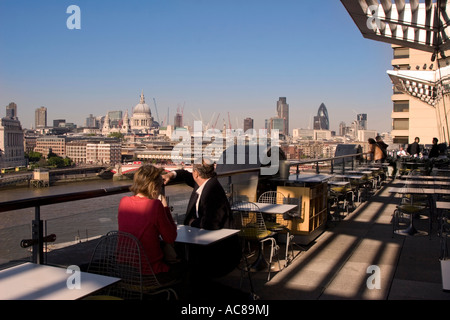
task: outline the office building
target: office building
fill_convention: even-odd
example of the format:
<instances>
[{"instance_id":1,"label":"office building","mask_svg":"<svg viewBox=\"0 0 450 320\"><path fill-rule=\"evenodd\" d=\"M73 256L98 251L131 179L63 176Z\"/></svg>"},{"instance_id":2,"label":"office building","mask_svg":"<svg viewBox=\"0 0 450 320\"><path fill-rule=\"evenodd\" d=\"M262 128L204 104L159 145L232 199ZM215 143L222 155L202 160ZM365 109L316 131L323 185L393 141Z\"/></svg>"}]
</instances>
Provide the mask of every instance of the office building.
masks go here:
<instances>
[{"instance_id":1,"label":"office building","mask_svg":"<svg viewBox=\"0 0 450 320\"><path fill-rule=\"evenodd\" d=\"M392 99L393 103L393 108L391 116L392 120L392 129L391 134L393 138L393 143L405 144L414 142L415 137L419 137L422 143L431 143L433 137L439 137L443 140L438 131L436 107L430 104L404 92L402 83L404 75L408 75L411 71L415 72L416 76L423 74L425 76L436 70L437 63L431 63L431 53L404 47L393 45L393 58L392 63L394 70L388 72L394 82Z\"/></svg>"},{"instance_id":2,"label":"office building","mask_svg":"<svg viewBox=\"0 0 450 320\"><path fill-rule=\"evenodd\" d=\"M15 116L11 117L7 116L0 119L0 168L6 168L24 166L26 162L24 155L24 136L23 132L22 127L19 120ZM15 114L18 108L14 103L15 107L8 109L12 105L10 104L7 108L7 110L14 110Z\"/></svg>"},{"instance_id":3,"label":"office building","mask_svg":"<svg viewBox=\"0 0 450 320\"><path fill-rule=\"evenodd\" d=\"M53 121L53 127L56 128L60 127L64 127L66 123L66 120L64 119L56 119L54 120Z\"/></svg>"},{"instance_id":4,"label":"office building","mask_svg":"<svg viewBox=\"0 0 450 320\"><path fill-rule=\"evenodd\" d=\"M44 158L47 158L48 154L51 152L61 157L66 157L66 140L69 139L65 136L57 136L51 135L49 136L41 136L36 139L36 146L34 149L35 152L41 153Z\"/></svg>"},{"instance_id":5,"label":"office building","mask_svg":"<svg viewBox=\"0 0 450 320\"><path fill-rule=\"evenodd\" d=\"M46 128L47 126L47 108L45 107L40 107L35 110L35 128L37 129L42 128Z\"/></svg>"},{"instance_id":6,"label":"office building","mask_svg":"<svg viewBox=\"0 0 450 320\"><path fill-rule=\"evenodd\" d=\"M121 127L123 118L122 111L109 111L108 114L111 128L117 128Z\"/></svg>"},{"instance_id":7,"label":"office building","mask_svg":"<svg viewBox=\"0 0 450 320\"><path fill-rule=\"evenodd\" d=\"M6 116L7 118L17 120L17 105L13 102L12 102L7 106L6 107Z\"/></svg>"},{"instance_id":8,"label":"office building","mask_svg":"<svg viewBox=\"0 0 450 320\"><path fill-rule=\"evenodd\" d=\"M92 164L105 164L114 165L121 162L121 143L108 143L101 141L98 143L86 143L86 162Z\"/></svg>"},{"instance_id":9,"label":"office building","mask_svg":"<svg viewBox=\"0 0 450 320\"><path fill-rule=\"evenodd\" d=\"M392 123L391 135L394 143L401 144L412 143L416 136L420 138L422 143L431 143L433 137L437 137L440 142L449 142L450 136L447 107L450 102L450 94L447 81L450 74L450 59L448 59L450 46L449 38L447 34L450 18L450 8L446 1L409 1L403 0L374 2L347 0L340 0L343 4L362 34L366 38L388 43L392 45L394 56L392 62L393 70L386 71L393 82L393 110L391 115Z\"/></svg>"},{"instance_id":10,"label":"office building","mask_svg":"<svg viewBox=\"0 0 450 320\"><path fill-rule=\"evenodd\" d=\"M283 122L282 129L280 125L280 134L284 135L285 137L289 136L289 105L286 101L286 97L280 97L278 101L277 102L277 112L278 118L282 119L282 124Z\"/></svg>"},{"instance_id":11,"label":"office building","mask_svg":"<svg viewBox=\"0 0 450 320\"><path fill-rule=\"evenodd\" d=\"M88 128L97 128L97 124L96 117L93 116L93 114L90 114L89 117L86 118L85 123L85 127Z\"/></svg>"},{"instance_id":12,"label":"office building","mask_svg":"<svg viewBox=\"0 0 450 320\"><path fill-rule=\"evenodd\" d=\"M368 130L367 123L367 114L357 114L357 122L358 130Z\"/></svg>"},{"instance_id":13,"label":"office building","mask_svg":"<svg viewBox=\"0 0 450 320\"><path fill-rule=\"evenodd\" d=\"M254 120L251 118L245 118L244 121L244 132L247 132L247 130L255 128L254 127Z\"/></svg>"},{"instance_id":14,"label":"office building","mask_svg":"<svg viewBox=\"0 0 450 320\"><path fill-rule=\"evenodd\" d=\"M178 111L174 117L174 127L177 128L182 128L183 126L183 115L180 113Z\"/></svg>"},{"instance_id":15,"label":"office building","mask_svg":"<svg viewBox=\"0 0 450 320\"><path fill-rule=\"evenodd\" d=\"M323 102L319 107L317 116L314 117L314 130L329 130L329 121L328 112L326 107Z\"/></svg>"}]
</instances>

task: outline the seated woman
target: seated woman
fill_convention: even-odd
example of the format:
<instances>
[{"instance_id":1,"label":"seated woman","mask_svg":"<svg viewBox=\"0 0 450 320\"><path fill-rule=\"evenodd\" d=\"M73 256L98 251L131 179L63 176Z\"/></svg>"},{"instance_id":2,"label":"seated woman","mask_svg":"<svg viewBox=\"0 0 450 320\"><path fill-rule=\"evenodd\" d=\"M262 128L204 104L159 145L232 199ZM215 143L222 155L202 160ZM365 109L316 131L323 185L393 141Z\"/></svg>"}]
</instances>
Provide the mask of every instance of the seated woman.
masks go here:
<instances>
[{"instance_id":1,"label":"seated woman","mask_svg":"<svg viewBox=\"0 0 450 320\"><path fill-rule=\"evenodd\" d=\"M177 236L177 228L172 216L163 192L164 185L162 175L163 169L150 165L144 165L135 172L133 183L130 189L135 195L123 197L120 202L118 212L118 230L132 234L140 241L147 256L150 264L159 281L163 284L181 278L182 267L176 264L169 264L165 261L164 248L164 244L173 245Z\"/></svg>"}]
</instances>

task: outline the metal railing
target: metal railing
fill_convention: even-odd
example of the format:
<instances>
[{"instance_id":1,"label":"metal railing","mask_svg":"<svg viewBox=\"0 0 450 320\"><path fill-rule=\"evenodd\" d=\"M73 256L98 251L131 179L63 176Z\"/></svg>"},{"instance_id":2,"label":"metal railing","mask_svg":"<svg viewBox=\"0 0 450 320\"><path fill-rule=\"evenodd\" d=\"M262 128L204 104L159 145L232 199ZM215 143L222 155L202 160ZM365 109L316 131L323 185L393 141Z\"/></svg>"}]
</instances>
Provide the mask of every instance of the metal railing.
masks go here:
<instances>
[{"instance_id":1,"label":"metal railing","mask_svg":"<svg viewBox=\"0 0 450 320\"><path fill-rule=\"evenodd\" d=\"M44 264L44 242L50 241L54 240L54 235L49 235L44 238L44 229L43 222L41 218L41 207L43 206L73 201L89 199L108 196L130 192L130 185L99 189L70 193L46 196L1 202L0 205L0 213L15 210L29 208L34 208L34 220L32 220L32 238L28 240L24 240L26 246L32 246L32 261L40 264ZM362 158L363 153L355 154L330 158L303 160L305 161L291 161L289 166L296 166L297 170L297 174L300 174L300 166L311 163L315 164L316 170L316 174L320 172L319 163L330 162L330 173L334 173L336 168L334 164L336 160L342 160L341 173L345 172L346 168L346 163L349 163L351 168L355 168L355 159ZM260 168L252 168L250 169L243 169L218 173L218 178L228 178L228 185L232 190L232 176L243 174L260 172ZM175 184L170 182L168 186Z\"/></svg>"}]
</instances>

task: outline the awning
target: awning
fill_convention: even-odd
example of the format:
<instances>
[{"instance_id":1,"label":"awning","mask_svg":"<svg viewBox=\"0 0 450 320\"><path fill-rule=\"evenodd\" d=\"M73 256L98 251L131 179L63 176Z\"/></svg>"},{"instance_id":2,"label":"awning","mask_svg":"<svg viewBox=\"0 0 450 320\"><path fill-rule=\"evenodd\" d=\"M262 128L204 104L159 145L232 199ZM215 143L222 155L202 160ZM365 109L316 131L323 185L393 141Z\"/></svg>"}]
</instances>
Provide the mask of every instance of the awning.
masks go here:
<instances>
[{"instance_id":1,"label":"awning","mask_svg":"<svg viewBox=\"0 0 450 320\"><path fill-rule=\"evenodd\" d=\"M450 49L450 43L449 39L450 33L449 25L450 19L450 12L448 3L444 0L425 0L423 3L418 0L411 0L408 2L404 0L341 0L346 9L365 38L376 40L420 50L435 53L444 51Z\"/></svg>"}]
</instances>

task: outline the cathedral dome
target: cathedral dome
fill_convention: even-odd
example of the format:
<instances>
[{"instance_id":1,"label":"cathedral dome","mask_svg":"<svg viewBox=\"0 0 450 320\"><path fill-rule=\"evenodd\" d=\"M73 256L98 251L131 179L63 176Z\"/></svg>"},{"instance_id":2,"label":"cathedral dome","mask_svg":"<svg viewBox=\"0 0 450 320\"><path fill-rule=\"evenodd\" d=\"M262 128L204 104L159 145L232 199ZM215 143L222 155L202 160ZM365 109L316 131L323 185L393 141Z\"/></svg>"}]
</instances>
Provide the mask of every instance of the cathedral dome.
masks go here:
<instances>
[{"instance_id":1,"label":"cathedral dome","mask_svg":"<svg viewBox=\"0 0 450 320\"><path fill-rule=\"evenodd\" d=\"M151 116L151 111L149 106L145 103L145 99L143 93L143 91L141 94L140 103L135 106L133 110L133 114L147 114Z\"/></svg>"}]
</instances>

